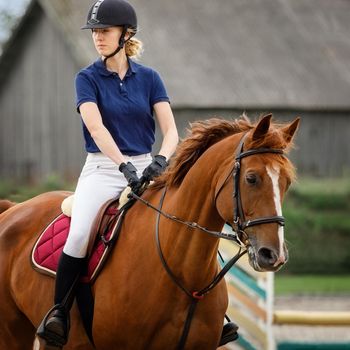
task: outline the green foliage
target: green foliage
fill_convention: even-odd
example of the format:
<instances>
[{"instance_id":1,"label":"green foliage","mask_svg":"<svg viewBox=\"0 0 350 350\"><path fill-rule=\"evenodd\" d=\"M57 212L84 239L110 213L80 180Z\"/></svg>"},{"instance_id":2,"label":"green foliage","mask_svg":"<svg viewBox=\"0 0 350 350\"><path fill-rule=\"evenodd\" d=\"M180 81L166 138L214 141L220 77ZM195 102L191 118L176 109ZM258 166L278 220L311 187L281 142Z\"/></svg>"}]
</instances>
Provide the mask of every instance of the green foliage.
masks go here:
<instances>
[{"instance_id":1,"label":"green foliage","mask_svg":"<svg viewBox=\"0 0 350 350\"><path fill-rule=\"evenodd\" d=\"M40 194L46 192L57 190L65 190L74 191L74 184L64 182L57 174L52 174L46 178L44 182L34 185L21 185L14 182L8 180L0 182L0 199L8 199L17 202L21 202Z\"/></svg>"},{"instance_id":2,"label":"green foliage","mask_svg":"<svg viewBox=\"0 0 350 350\"><path fill-rule=\"evenodd\" d=\"M336 180L318 180L304 179L292 187L285 201L283 213L286 218L286 235L290 256L289 262L282 271L297 273L318 273L337 274L350 272L350 181L346 179Z\"/></svg>"},{"instance_id":3,"label":"green foliage","mask_svg":"<svg viewBox=\"0 0 350 350\"><path fill-rule=\"evenodd\" d=\"M315 275L287 275L275 274L275 291L276 295L297 294L302 294L323 295L327 294L336 295L350 295L350 275L333 276Z\"/></svg>"},{"instance_id":4,"label":"green foliage","mask_svg":"<svg viewBox=\"0 0 350 350\"><path fill-rule=\"evenodd\" d=\"M0 13L0 47L8 38L10 36L11 30L15 25L17 21L17 16L11 13L4 11Z\"/></svg>"}]
</instances>

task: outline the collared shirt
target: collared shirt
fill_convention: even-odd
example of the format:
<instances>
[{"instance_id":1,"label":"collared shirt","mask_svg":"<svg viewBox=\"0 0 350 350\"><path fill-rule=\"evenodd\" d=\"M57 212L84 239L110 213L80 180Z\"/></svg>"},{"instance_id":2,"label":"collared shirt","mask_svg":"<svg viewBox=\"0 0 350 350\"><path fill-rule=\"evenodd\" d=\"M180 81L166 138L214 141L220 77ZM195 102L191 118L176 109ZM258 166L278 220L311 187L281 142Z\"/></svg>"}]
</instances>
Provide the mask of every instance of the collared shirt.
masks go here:
<instances>
[{"instance_id":1,"label":"collared shirt","mask_svg":"<svg viewBox=\"0 0 350 350\"><path fill-rule=\"evenodd\" d=\"M152 146L155 140L155 123L153 115L153 107L157 102L164 101L169 101L164 85L158 73L154 70L137 63L128 58L129 68L123 80L120 79L117 73L107 70L102 60L99 59L89 66L81 70L76 77L76 92L77 98L76 105L79 113L81 104L85 102L92 102L96 103L101 114L103 123L110 133L115 141L121 152L126 155L133 156L151 152ZM85 147L88 153L101 152L83 122L83 132L85 140Z\"/></svg>"}]
</instances>

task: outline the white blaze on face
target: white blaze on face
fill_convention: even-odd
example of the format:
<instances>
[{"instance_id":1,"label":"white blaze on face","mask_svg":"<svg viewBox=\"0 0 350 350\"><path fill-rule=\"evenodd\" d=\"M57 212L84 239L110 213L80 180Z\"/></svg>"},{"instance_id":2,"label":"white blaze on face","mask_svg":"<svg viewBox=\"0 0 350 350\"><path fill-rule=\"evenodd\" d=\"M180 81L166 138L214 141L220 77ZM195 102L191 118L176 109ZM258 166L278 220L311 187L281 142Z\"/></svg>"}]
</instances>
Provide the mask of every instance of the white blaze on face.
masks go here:
<instances>
[{"instance_id":1,"label":"white blaze on face","mask_svg":"<svg viewBox=\"0 0 350 350\"><path fill-rule=\"evenodd\" d=\"M267 173L271 179L272 183L276 213L277 216L282 216L281 198L279 184L279 179L280 169L277 165L273 167L266 167ZM279 245L279 255L277 260L274 266L276 266L280 264L285 262L285 256L283 247L284 243L284 227L279 225L278 231Z\"/></svg>"}]
</instances>

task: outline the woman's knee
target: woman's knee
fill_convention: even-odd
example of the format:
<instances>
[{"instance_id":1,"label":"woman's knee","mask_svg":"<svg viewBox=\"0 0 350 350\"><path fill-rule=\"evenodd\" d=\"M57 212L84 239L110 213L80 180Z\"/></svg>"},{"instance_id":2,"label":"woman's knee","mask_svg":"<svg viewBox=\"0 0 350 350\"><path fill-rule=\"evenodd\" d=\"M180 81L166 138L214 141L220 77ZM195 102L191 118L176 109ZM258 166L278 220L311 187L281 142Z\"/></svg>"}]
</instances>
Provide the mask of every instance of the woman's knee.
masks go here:
<instances>
[{"instance_id":1,"label":"woman's knee","mask_svg":"<svg viewBox=\"0 0 350 350\"><path fill-rule=\"evenodd\" d=\"M68 236L67 240L64 247L64 252L69 255L77 257L84 257L86 254L87 247L89 242L89 233L88 229L84 228L78 231L71 231Z\"/></svg>"}]
</instances>

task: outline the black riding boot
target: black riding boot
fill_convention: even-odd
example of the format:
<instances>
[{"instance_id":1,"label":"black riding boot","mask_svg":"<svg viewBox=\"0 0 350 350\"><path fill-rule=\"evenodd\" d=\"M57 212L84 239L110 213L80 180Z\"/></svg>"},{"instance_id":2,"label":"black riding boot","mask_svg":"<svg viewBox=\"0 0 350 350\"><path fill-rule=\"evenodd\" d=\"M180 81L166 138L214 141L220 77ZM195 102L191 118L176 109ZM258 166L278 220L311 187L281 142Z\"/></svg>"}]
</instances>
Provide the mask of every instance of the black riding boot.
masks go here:
<instances>
[{"instance_id":1,"label":"black riding boot","mask_svg":"<svg viewBox=\"0 0 350 350\"><path fill-rule=\"evenodd\" d=\"M238 332L237 334L238 328L238 327L235 323L231 322L227 322L223 327L222 333L219 345L220 346L224 345L237 339L238 337Z\"/></svg>"},{"instance_id":2,"label":"black riding boot","mask_svg":"<svg viewBox=\"0 0 350 350\"><path fill-rule=\"evenodd\" d=\"M38 336L46 340L48 344L62 347L67 343L70 325L69 312L74 300L76 287L79 280L80 274L84 265L85 259L72 257L62 252L59 262L56 275L55 294L54 300L55 304L53 308L49 311L38 328L37 333Z\"/></svg>"}]
</instances>

